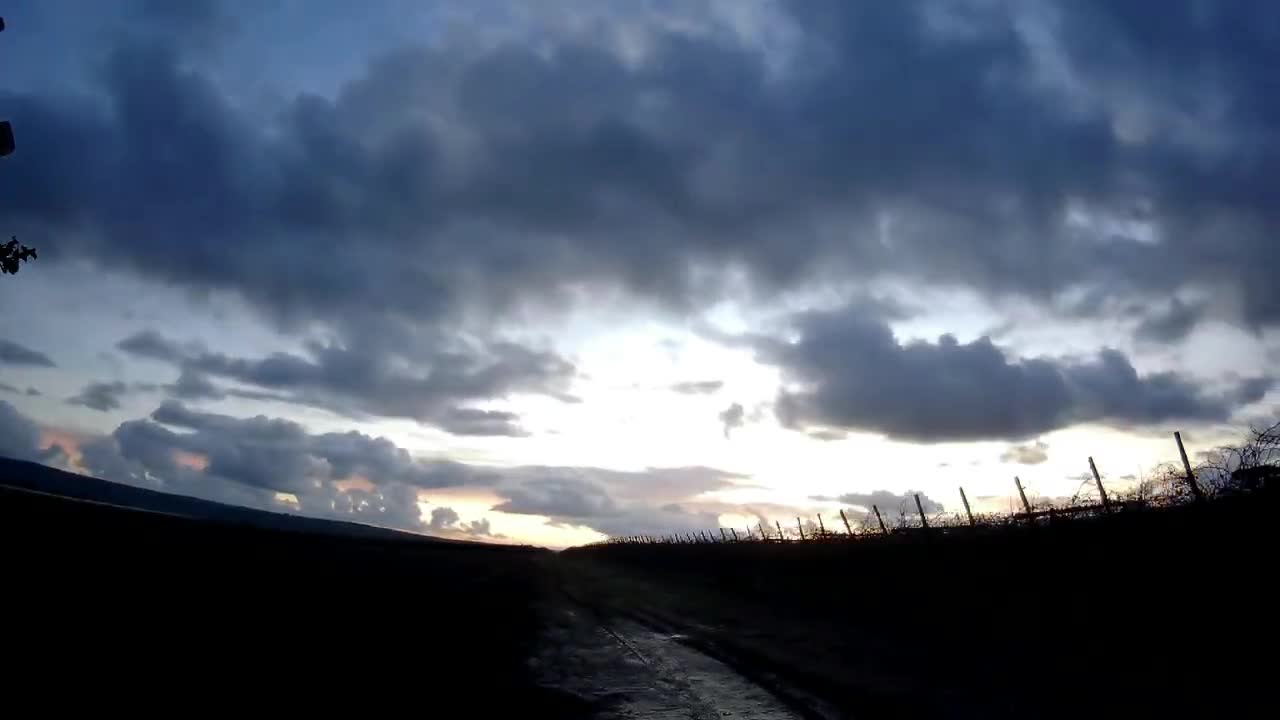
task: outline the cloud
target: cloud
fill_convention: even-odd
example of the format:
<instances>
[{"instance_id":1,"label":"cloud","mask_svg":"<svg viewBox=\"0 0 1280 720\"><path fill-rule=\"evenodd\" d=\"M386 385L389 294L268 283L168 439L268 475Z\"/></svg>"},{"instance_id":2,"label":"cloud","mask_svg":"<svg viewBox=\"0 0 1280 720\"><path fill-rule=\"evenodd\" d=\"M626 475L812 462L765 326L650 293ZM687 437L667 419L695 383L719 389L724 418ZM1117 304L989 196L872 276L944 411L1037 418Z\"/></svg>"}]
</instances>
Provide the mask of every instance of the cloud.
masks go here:
<instances>
[{"instance_id":1,"label":"cloud","mask_svg":"<svg viewBox=\"0 0 1280 720\"><path fill-rule=\"evenodd\" d=\"M26 396L40 396L42 395L41 391L36 388L28 386L25 392Z\"/></svg>"},{"instance_id":2,"label":"cloud","mask_svg":"<svg viewBox=\"0 0 1280 720\"><path fill-rule=\"evenodd\" d=\"M429 526L430 529L438 532L448 530L458 523L460 519L457 513L449 507L437 507L432 510Z\"/></svg>"},{"instance_id":3,"label":"cloud","mask_svg":"<svg viewBox=\"0 0 1280 720\"><path fill-rule=\"evenodd\" d=\"M8 402L0 399L0 456L24 460L38 460L39 450L40 428Z\"/></svg>"},{"instance_id":4,"label":"cloud","mask_svg":"<svg viewBox=\"0 0 1280 720\"><path fill-rule=\"evenodd\" d=\"M117 343L117 348L134 356L176 363L180 362L191 350L183 348L177 343L164 337L154 330L149 329L134 334Z\"/></svg>"},{"instance_id":5,"label":"cloud","mask_svg":"<svg viewBox=\"0 0 1280 720\"><path fill-rule=\"evenodd\" d=\"M13 386L6 383L0 383L0 390L16 394L21 392L19 388Z\"/></svg>"},{"instance_id":6,"label":"cloud","mask_svg":"<svg viewBox=\"0 0 1280 720\"><path fill-rule=\"evenodd\" d=\"M1034 465L1044 463L1049 459L1047 453L1049 445L1041 440L1026 444L1009 446L1000 456L1001 462L1025 465Z\"/></svg>"},{"instance_id":7,"label":"cloud","mask_svg":"<svg viewBox=\"0 0 1280 720\"><path fill-rule=\"evenodd\" d=\"M0 365L40 367L54 367L55 363L46 355L9 340L0 339Z\"/></svg>"},{"instance_id":8,"label":"cloud","mask_svg":"<svg viewBox=\"0 0 1280 720\"><path fill-rule=\"evenodd\" d=\"M870 493L850 493L837 496L812 496L812 500L824 502L836 502L869 510L875 505L885 514L899 510L903 510L909 514L916 512L914 495L919 494L922 506L927 514L942 512L945 508L943 504L928 497L926 493L909 490L899 494L885 490L877 490Z\"/></svg>"},{"instance_id":9,"label":"cloud","mask_svg":"<svg viewBox=\"0 0 1280 720\"><path fill-rule=\"evenodd\" d=\"M120 380L110 382L92 382L87 385L76 395L66 400L70 404L81 405L102 412L118 409L121 405L120 400L122 396L129 392L129 386Z\"/></svg>"},{"instance_id":10,"label":"cloud","mask_svg":"<svg viewBox=\"0 0 1280 720\"><path fill-rule=\"evenodd\" d=\"M172 400L164 402L149 418L124 422L112 433L81 445L83 469L105 479L276 511L295 510L308 515L349 520L420 532L426 530L417 506L418 490L463 485L483 486L496 482L493 472L447 461L421 461L388 440L356 432L312 434L293 421L261 416L243 418L198 411ZM297 504L280 501L276 493L288 493ZM368 483L368 487L343 485L352 479Z\"/></svg>"},{"instance_id":11,"label":"cloud","mask_svg":"<svg viewBox=\"0 0 1280 720\"><path fill-rule=\"evenodd\" d=\"M838 430L822 428L808 431L806 434L813 439L824 441L837 441L845 439L848 433Z\"/></svg>"},{"instance_id":12,"label":"cloud","mask_svg":"<svg viewBox=\"0 0 1280 720\"><path fill-rule=\"evenodd\" d=\"M718 415L718 417L723 426L724 437L728 439L732 429L740 427L744 424L745 409L740 403L733 403Z\"/></svg>"},{"instance_id":13,"label":"cloud","mask_svg":"<svg viewBox=\"0 0 1280 720\"><path fill-rule=\"evenodd\" d=\"M547 477L528 481L503 490L506 501L491 508L499 512L519 514L542 515L558 518L586 519L617 515L620 511L616 503L603 488L591 482L568 477Z\"/></svg>"},{"instance_id":14,"label":"cloud","mask_svg":"<svg viewBox=\"0 0 1280 720\"><path fill-rule=\"evenodd\" d=\"M588 467L519 466L515 467L481 467L451 461L420 459L388 440L355 432L314 434L293 421L262 416L243 418L197 410L168 399L148 417L124 422L108 435L88 438L79 444L81 468L87 473L113 481L275 511L295 511L312 516L352 520L419 532L443 528L454 535L500 539L485 519L462 522L450 508L438 508L424 521L418 509L418 491L450 487L489 487L503 499L493 507L494 511L547 516L551 523L586 527L610 534L660 533L716 527L717 513L685 508L702 494L736 485L739 475L703 467L653 468L631 472ZM38 449L39 427L0 400L0 454L49 461L57 458Z\"/></svg>"},{"instance_id":15,"label":"cloud","mask_svg":"<svg viewBox=\"0 0 1280 720\"><path fill-rule=\"evenodd\" d=\"M1203 303L1187 303L1175 297L1166 307L1156 309L1145 316L1139 323L1135 332L1137 338L1146 342L1167 344L1185 339L1206 314L1207 305Z\"/></svg>"},{"instance_id":16,"label":"cloud","mask_svg":"<svg viewBox=\"0 0 1280 720\"><path fill-rule=\"evenodd\" d=\"M674 383L670 386L671 390L677 393L691 395L713 394L719 391L724 385L723 381L715 380L707 381L690 381Z\"/></svg>"},{"instance_id":17,"label":"cloud","mask_svg":"<svg viewBox=\"0 0 1280 720\"><path fill-rule=\"evenodd\" d=\"M1280 11L1267 3L1232 3L1206 10L1194 0L1175 0L1154 26L1136 4L1091 2L933 4L820 1L771 5L770 26L793 41L772 44L711 23L673 21L674 9L594 11L592 32L548 21L503 43L462 28L434 47L377 48L357 75L330 94L284 96L280 113L225 95L214 69L185 57L193 43L122 32L80 97L68 87L6 93L4 105L27 134L9 170L19 181L2 217L6 225L49 238L49 257L78 257L184 288L235 293L286 328L319 320L350 341L363 323L393 321L436 327L537 308L615 288L680 309L703 307L742 280L754 296L880 278L974 291L993 301L1015 296L1047 306L1073 290L1151 301L1187 288L1219 292L1246 327L1270 327L1280 319L1271 270L1276 264L1277 201L1271 189L1280 161L1269 140L1278 114L1266 71L1278 58L1267 34ZM217 27L216 15L182 13L184 29ZM292 17L298 35L325 14Z\"/></svg>"},{"instance_id":18,"label":"cloud","mask_svg":"<svg viewBox=\"0 0 1280 720\"><path fill-rule=\"evenodd\" d=\"M709 468L697 467L675 468L653 468L636 472L611 471L595 468L520 467L502 470L504 479L496 490L505 500L491 508L499 512L545 516L557 524L586 527L608 535L648 534L654 535L712 529L719 526L718 513L700 509L697 498L704 493L731 486L738 476Z\"/></svg>"},{"instance_id":19,"label":"cloud","mask_svg":"<svg viewBox=\"0 0 1280 720\"><path fill-rule=\"evenodd\" d=\"M385 482L396 482L421 488L434 488L491 483L490 473L447 461L426 462L413 459L408 452L384 438L376 438L354 431L313 435L293 421L262 416L241 419L230 416L194 410L171 399L163 403L151 414L151 421L141 421L150 433L164 438L171 447L207 456L210 472L250 485L258 485L282 492L292 492L318 477L336 481L358 476ZM181 435L165 430L162 425L193 431Z\"/></svg>"},{"instance_id":20,"label":"cloud","mask_svg":"<svg viewBox=\"0 0 1280 720\"><path fill-rule=\"evenodd\" d=\"M1124 354L1108 348L1086 358L1015 358L984 337L965 344L946 334L935 342L915 341L902 344L883 320L863 314L857 306L831 311L803 313L793 318L799 336L793 343L773 338L755 340L759 360L781 367L788 387L779 393L776 412L783 426L806 431L865 431L916 442L931 442L1026 438L1078 423L1098 422L1125 428L1172 421L1224 421L1240 406L1260 399L1273 383L1266 377L1238 382L1221 394L1208 393L1193 379L1170 371L1140 375Z\"/></svg>"},{"instance_id":21,"label":"cloud","mask_svg":"<svg viewBox=\"0 0 1280 720\"><path fill-rule=\"evenodd\" d=\"M263 389L271 399L327 408L354 417L369 416L404 417L431 424L458 435L523 435L517 414L465 406L470 403L521 393L544 394L563 399L566 386L575 373L574 365L554 354L507 342L474 344L438 337L432 345L419 339L419 351L407 352L389 347L385 338L373 338L356 348L317 342L307 342L307 356L280 352L261 358L243 358L204 350L196 346L183 347L151 330L123 339L116 347L132 354L171 363L182 369L178 381L169 387L171 394L182 399L217 398L227 393L207 379L214 376Z\"/></svg>"},{"instance_id":22,"label":"cloud","mask_svg":"<svg viewBox=\"0 0 1280 720\"><path fill-rule=\"evenodd\" d=\"M184 400L193 400L208 399L215 400L222 399L226 394L223 390L214 384L204 375L188 368L184 368L175 382L165 387L170 395L176 398Z\"/></svg>"},{"instance_id":23,"label":"cloud","mask_svg":"<svg viewBox=\"0 0 1280 720\"><path fill-rule=\"evenodd\" d=\"M462 531L466 534L481 537L487 537L497 539L501 539L507 536L493 533L490 522L487 518L485 519L474 520L463 524Z\"/></svg>"}]
</instances>

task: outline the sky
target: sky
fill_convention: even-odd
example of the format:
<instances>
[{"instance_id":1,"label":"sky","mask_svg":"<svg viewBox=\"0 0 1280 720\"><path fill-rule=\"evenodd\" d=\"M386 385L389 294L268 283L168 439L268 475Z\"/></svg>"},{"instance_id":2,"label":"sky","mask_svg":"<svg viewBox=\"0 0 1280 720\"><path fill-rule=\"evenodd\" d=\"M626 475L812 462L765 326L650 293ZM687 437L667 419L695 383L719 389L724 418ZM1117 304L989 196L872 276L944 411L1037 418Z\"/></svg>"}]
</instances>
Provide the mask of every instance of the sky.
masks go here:
<instances>
[{"instance_id":1,"label":"sky","mask_svg":"<svg viewBox=\"0 0 1280 720\"><path fill-rule=\"evenodd\" d=\"M1272 281L1280 260L1280 7L1273 2L976 0L890 2L839 0L458 1L217 0L45 1L9 4L0 41L0 116L12 122L18 151L0 161L0 230L39 250L39 259L0 281L0 453L121 482L267 509L364 522L444 536L561 547L616 535L684 532L822 516L863 522L873 502L897 514L918 491L934 513L958 511L962 485L979 511L1007 511L1018 475L1035 498L1072 496L1093 455L1109 486L1122 487L1176 456L1173 429L1201 453L1276 413L1280 302Z\"/></svg>"}]
</instances>

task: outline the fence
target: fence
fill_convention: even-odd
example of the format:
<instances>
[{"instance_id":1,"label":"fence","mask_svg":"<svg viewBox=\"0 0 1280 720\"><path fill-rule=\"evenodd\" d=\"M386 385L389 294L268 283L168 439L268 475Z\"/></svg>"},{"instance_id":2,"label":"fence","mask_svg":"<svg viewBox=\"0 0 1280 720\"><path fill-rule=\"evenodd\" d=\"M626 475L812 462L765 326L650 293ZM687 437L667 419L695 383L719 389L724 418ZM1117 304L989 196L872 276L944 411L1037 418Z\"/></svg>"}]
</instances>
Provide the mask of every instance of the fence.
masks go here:
<instances>
[{"instance_id":1,"label":"fence","mask_svg":"<svg viewBox=\"0 0 1280 720\"><path fill-rule=\"evenodd\" d=\"M1013 478L1023 511L1006 514L973 514L964 487L959 487L964 513L926 513L920 495L914 494L915 513L904 507L897 508L897 516L887 519L879 506L873 504L856 529L843 509L838 511L843 532L827 528L822 516L818 515L806 526L803 517L797 517L795 528L785 529L777 519L768 530L762 520L753 527L725 527L660 535L633 535L614 537L593 545L777 543L821 543L848 542L877 537L910 535L929 536L1019 525L1031 525L1138 511L1206 500L1206 491L1189 461L1180 431L1174 435L1182 467L1166 465L1154 480L1141 483L1125 492L1108 491L1093 457L1088 458L1089 473L1084 484L1068 502L1059 504L1030 502L1020 477ZM1213 488L1221 488L1223 476L1245 478L1255 485L1280 476L1280 471L1273 463L1280 451L1280 423L1266 430L1254 432L1254 440L1247 448L1222 451L1255 460L1250 465L1221 463L1207 466L1201 473L1214 473ZM1089 497L1096 490L1097 500Z\"/></svg>"}]
</instances>

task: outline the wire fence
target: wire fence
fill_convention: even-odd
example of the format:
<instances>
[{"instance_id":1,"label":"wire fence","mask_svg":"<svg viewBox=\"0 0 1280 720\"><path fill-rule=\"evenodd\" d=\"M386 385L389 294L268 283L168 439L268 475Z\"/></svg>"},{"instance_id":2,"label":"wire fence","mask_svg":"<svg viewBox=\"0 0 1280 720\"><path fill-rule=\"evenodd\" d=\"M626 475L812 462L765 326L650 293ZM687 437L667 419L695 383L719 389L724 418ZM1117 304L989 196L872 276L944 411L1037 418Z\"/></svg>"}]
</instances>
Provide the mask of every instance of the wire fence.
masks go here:
<instances>
[{"instance_id":1,"label":"wire fence","mask_svg":"<svg viewBox=\"0 0 1280 720\"><path fill-rule=\"evenodd\" d=\"M1217 448L1194 467L1187 456L1180 432L1173 433L1181 461L1161 464L1149 475L1122 488L1108 487L1092 457L1087 458L1089 469L1071 497L1060 499L1029 498L1020 478L1013 478L1021 509L1011 513L973 513L963 487L959 488L963 512L926 512L926 504L918 492L895 508L872 507L855 518L842 509L836 516L797 516L793 525L774 519L771 526L762 520L753 526L721 527L653 535L645 534L618 536L591 545L621 545L769 543L845 543L875 538L947 535L1067 522L1116 514L1129 514L1208 501L1220 497L1280 488L1280 421L1266 428L1251 428L1249 440L1241 446Z\"/></svg>"}]
</instances>

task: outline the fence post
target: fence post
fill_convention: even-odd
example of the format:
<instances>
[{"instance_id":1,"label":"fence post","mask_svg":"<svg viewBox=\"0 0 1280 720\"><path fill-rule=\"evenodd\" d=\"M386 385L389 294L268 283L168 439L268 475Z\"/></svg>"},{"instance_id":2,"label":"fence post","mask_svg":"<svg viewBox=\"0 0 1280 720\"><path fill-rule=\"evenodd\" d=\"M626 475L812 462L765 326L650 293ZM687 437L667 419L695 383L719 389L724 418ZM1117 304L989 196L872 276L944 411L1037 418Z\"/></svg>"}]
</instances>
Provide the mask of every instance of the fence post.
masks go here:
<instances>
[{"instance_id":1,"label":"fence post","mask_svg":"<svg viewBox=\"0 0 1280 720\"><path fill-rule=\"evenodd\" d=\"M969 503L962 485L959 489L962 501L968 520L969 525L972 527L976 525L975 521L973 517Z\"/></svg>"},{"instance_id":2,"label":"fence post","mask_svg":"<svg viewBox=\"0 0 1280 720\"><path fill-rule=\"evenodd\" d=\"M921 520L923 529L928 531L929 527L928 522L920 498L920 496L917 492L914 497Z\"/></svg>"},{"instance_id":3,"label":"fence post","mask_svg":"<svg viewBox=\"0 0 1280 720\"><path fill-rule=\"evenodd\" d=\"M762 540L770 540L766 533L763 529L762 522L758 522L758 529Z\"/></svg>"},{"instance_id":4,"label":"fence post","mask_svg":"<svg viewBox=\"0 0 1280 720\"><path fill-rule=\"evenodd\" d=\"M785 537L779 522L781 521L775 520L775 524L777 528L779 536L779 541L785 541Z\"/></svg>"},{"instance_id":5,"label":"fence post","mask_svg":"<svg viewBox=\"0 0 1280 720\"><path fill-rule=\"evenodd\" d=\"M805 541L806 539L803 529L801 518L797 516L797 523L800 535L801 541Z\"/></svg>"},{"instance_id":6,"label":"fence post","mask_svg":"<svg viewBox=\"0 0 1280 720\"><path fill-rule=\"evenodd\" d=\"M1015 481L1025 512L1028 516L1028 521L1032 521L1031 515L1032 511L1030 503L1029 503L1019 477L1015 476Z\"/></svg>"},{"instance_id":7,"label":"fence post","mask_svg":"<svg viewBox=\"0 0 1280 720\"><path fill-rule=\"evenodd\" d=\"M876 516L879 526L881 530L883 535L888 535L889 533L886 527L879 510L877 506L874 504L872 505L873 511Z\"/></svg>"},{"instance_id":8,"label":"fence post","mask_svg":"<svg viewBox=\"0 0 1280 720\"><path fill-rule=\"evenodd\" d=\"M846 515L842 508L839 512L844 525L849 536L854 536L852 530Z\"/></svg>"},{"instance_id":9,"label":"fence post","mask_svg":"<svg viewBox=\"0 0 1280 720\"><path fill-rule=\"evenodd\" d=\"M1186 480L1194 498L1197 501L1203 500L1203 495L1193 472L1180 435L1180 431L1175 431L1174 435L1185 471Z\"/></svg>"},{"instance_id":10,"label":"fence post","mask_svg":"<svg viewBox=\"0 0 1280 720\"><path fill-rule=\"evenodd\" d=\"M820 537L825 539L826 535L825 528L820 514L818 514L817 518L820 530Z\"/></svg>"},{"instance_id":11,"label":"fence post","mask_svg":"<svg viewBox=\"0 0 1280 720\"><path fill-rule=\"evenodd\" d=\"M723 542L727 542L727 537L725 531L725 530L722 526L719 530Z\"/></svg>"},{"instance_id":12,"label":"fence post","mask_svg":"<svg viewBox=\"0 0 1280 720\"><path fill-rule=\"evenodd\" d=\"M1111 511L1108 498L1093 459L1090 455L1088 459L1090 467L1100 494L1102 504L1105 512L1110 513Z\"/></svg>"},{"instance_id":13,"label":"fence post","mask_svg":"<svg viewBox=\"0 0 1280 720\"><path fill-rule=\"evenodd\" d=\"M739 541L739 537L738 537L736 532L736 528L730 528L730 532L732 533L734 543Z\"/></svg>"}]
</instances>

